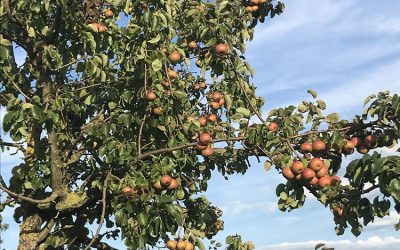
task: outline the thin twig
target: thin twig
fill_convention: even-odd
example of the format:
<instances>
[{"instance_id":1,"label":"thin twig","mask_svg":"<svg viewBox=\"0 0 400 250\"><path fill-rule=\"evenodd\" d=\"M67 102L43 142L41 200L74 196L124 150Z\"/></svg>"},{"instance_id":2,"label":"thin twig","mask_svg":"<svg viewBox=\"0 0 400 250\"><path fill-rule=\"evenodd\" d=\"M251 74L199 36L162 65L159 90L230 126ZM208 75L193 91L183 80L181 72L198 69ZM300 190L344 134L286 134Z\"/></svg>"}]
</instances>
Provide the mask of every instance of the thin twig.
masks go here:
<instances>
[{"instance_id":1,"label":"thin twig","mask_svg":"<svg viewBox=\"0 0 400 250\"><path fill-rule=\"evenodd\" d=\"M76 91L77 91L90 88L100 86L104 84L101 83L97 83L99 84L95 84L87 86L86 86L79 88L76 89ZM81 80L83 81L89 79L87 78L85 79Z\"/></svg>"},{"instance_id":2,"label":"thin twig","mask_svg":"<svg viewBox=\"0 0 400 250\"><path fill-rule=\"evenodd\" d=\"M117 181L121 181L122 179L117 176L116 176L112 174L111 173L110 178L116 180Z\"/></svg>"},{"instance_id":3,"label":"thin twig","mask_svg":"<svg viewBox=\"0 0 400 250\"><path fill-rule=\"evenodd\" d=\"M301 159L302 157L302 155L297 152L294 148L293 146L288 139L284 138L281 139L284 140L287 145L292 152L297 156L297 158Z\"/></svg>"},{"instance_id":4,"label":"thin twig","mask_svg":"<svg viewBox=\"0 0 400 250\"><path fill-rule=\"evenodd\" d=\"M138 155L141 155L142 148L141 145L141 141L143 128L147 117L147 116L146 112L143 117L143 119L139 129L137 144L138 144Z\"/></svg>"},{"instance_id":5,"label":"thin twig","mask_svg":"<svg viewBox=\"0 0 400 250\"><path fill-rule=\"evenodd\" d=\"M14 86L20 93L22 95L26 98L24 99L30 100L30 99L19 87L12 79L8 73L4 70L3 71L8 78Z\"/></svg>"},{"instance_id":6,"label":"thin twig","mask_svg":"<svg viewBox=\"0 0 400 250\"><path fill-rule=\"evenodd\" d=\"M144 51L145 53L144 64L144 83L145 95L147 92L147 65L146 61L147 57L147 49L145 47Z\"/></svg>"},{"instance_id":7,"label":"thin twig","mask_svg":"<svg viewBox=\"0 0 400 250\"><path fill-rule=\"evenodd\" d=\"M70 66L82 60L91 59L94 57L84 56L78 59L74 59L76 60L70 62L55 69L51 69L54 73L54 71L58 71L62 69Z\"/></svg>"},{"instance_id":8,"label":"thin twig","mask_svg":"<svg viewBox=\"0 0 400 250\"><path fill-rule=\"evenodd\" d=\"M248 103L252 110L260 120L262 123L266 124L266 122L262 117L261 115L251 103L250 99L244 87L242 82L243 80L238 74L236 70L234 68L233 70L238 80L242 91L243 92ZM228 57L228 59L232 67L234 67L232 60Z\"/></svg>"},{"instance_id":9,"label":"thin twig","mask_svg":"<svg viewBox=\"0 0 400 250\"><path fill-rule=\"evenodd\" d=\"M264 153L273 163L275 165L277 165L273 159L272 155L268 152L266 150L262 149L262 147L257 144L258 145L256 145L258 149Z\"/></svg>"},{"instance_id":10,"label":"thin twig","mask_svg":"<svg viewBox=\"0 0 400 250\"><path fill-rule=\"evenodd\" d=\"M88 183L91 179L95 171L93 170L87 178L86 176L86 178L83 182L81 186L79 187L79 191L82 192L83 192L86 187Z\"/></svg>"},{"instance_id":11,"label":"thin twig","mask_svg":"<svg viewBox=\"0 0 400 250\"><path fill-rule=\"evenodd\" d=\"M84 249L84 250L88 250L94 243L99 235L104 221L106 210L106 202L107 190L108 182L111 177L111 171L109 171L106 176L104 181L102 193L102 211L98 227L96 231L96 233L90 242Z\"/></svg>"}]
</instances>

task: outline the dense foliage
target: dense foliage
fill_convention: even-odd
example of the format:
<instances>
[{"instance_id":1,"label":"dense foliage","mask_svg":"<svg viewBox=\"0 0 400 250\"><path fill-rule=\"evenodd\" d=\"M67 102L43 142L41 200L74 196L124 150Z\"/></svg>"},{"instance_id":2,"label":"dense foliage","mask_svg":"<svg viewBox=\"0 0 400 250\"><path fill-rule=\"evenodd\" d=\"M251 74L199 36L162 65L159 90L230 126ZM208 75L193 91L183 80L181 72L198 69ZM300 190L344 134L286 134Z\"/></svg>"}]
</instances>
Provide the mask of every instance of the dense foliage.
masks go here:
<instances>
[{"instance_id":1,"label":"dense foliage","mask_svg":"<svg viewBox=\"0 0 400 250\"><path fill-rule=\"evenodd\" d=\"M378 147L394 147L400 135L400 96L384 92L368 97L366 112L350 121L341 120L337 113L324 115L325 104L311 89L312 101L304 101L299 105L272 110L267 116L260 113L264 100L256 95L254 85L250 82L254 72L244 58L245 42L252 39L255 25L283 12L284 6L281 2L266 0L208 2L199 0L180 1L164 0L141 1L49 0L42 1L2 0L0 7L0 104L7 109L3 121L3 130L11 137L10 141L0 140L2 149L23 152L23 162L14 167L8 185L2 176L0 187L10 197L0 205L14 207L14 220L21 225L19 249L114 249L102 240L121 236L130 250L158 245L167 246L171 249L204 249L202 239L211 238L223 229L222 212L201 195L212 175L218 172L225 176L246 172L251 156L266 157L265 168L274 167L289 180L277 187L278 207L283 211L299 208L305 201L305 189L309 190L321 203L333 211L337 234L341 234L350 225L354 235L360 234L363 225L388 214L392 204L400 212L400 156L383 157L377 152L368 155L369 150ZM346 177L350 182L346 185L336 176L344 156L352 153L356 149L365 156L347 166ZM253 249L252 242L243 243L239 236L227 237L228 249ZM372 200L363 195L375 189L380 189L380 195ZM16 49L25 51L26 57L22 63L16 61ZM91 236L87 227L92 224L99 225L95 235ZM216 249L221 244L217 243L209 246Z\"/></svg>"}]
</instances>

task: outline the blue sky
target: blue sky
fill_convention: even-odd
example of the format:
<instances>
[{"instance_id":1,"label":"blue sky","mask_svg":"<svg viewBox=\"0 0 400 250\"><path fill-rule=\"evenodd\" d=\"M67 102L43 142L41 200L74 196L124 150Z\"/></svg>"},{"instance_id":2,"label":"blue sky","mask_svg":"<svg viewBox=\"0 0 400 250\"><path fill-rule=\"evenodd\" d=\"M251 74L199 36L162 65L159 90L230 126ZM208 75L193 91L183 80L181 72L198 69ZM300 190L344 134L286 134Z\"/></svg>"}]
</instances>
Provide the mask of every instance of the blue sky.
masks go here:
<instances>
[{"instance_id":1,"label":"blue sky","mask_svg":"<svg viewBox=\"0 0 400 250\"><path fill-rule=\"evenodd\" d=\"M283 14L261 25L257 29L254 41L248 45L246 56L257 73L253 81L257 87L257 93L265 98L264 116L271 108L293 104L297 105L300 101L309 98L306 89L317 90L320 98L327 102L329 112L339 112L342 117L349 118L361 112L364 98L370 94L386 89L400 93L400 1L390 0L373 1L357 0L338 1L334 0L285 0L286 9ZM365 228L363 233L357 239L348 232L342 237L335 236L333 219L329 210L323 208L315 199L309 198L302 209L289 213L278 212L275 186L285 180L275 170L265 171L262 164L252 158L252 166L244 176L232 176L227 182L216 173L206 194L213 203L224 210L225 230L216 238L222 242L226 235L238 233L246 240L253 240L258 250L299 250L312 249L318 242L325 242L339 250L360 249L375 250L394 249L400 245L400 234L394 230L394 224L398 222L400 216L394 212L388 217L378 220L372 225ZM18 229L15 225L2 235L7 242L2 246L8 249L15 249L18 235ZM1 158L2 173L8 172L15 158L11 158L2 153ZM10 209L2 215L9 221L12 219ZM111 243L116 247L124 249L120 243ZM389 154L391 150L380 150L385 154Z\"/></svg>"}]
</instances>

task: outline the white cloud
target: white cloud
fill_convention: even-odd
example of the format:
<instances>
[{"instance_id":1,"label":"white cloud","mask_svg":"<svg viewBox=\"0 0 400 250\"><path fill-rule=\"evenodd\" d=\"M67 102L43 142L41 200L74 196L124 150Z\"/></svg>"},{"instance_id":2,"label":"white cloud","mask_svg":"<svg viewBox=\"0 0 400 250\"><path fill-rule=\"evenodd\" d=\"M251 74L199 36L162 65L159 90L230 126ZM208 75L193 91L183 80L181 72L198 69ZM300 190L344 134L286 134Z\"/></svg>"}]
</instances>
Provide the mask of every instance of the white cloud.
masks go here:
<instances>
[{"instance_id":1,"label":"white cloud","mask_svg":"<svg viewBox=\"0 0 400 250\"><path fill-rule=\"evenodd\" d=\"M275 202L268 202L270 201L262 202L247 202L247 203L240 201L232 201L223 206L222 204L221 208L223 211L225 216L226 215L235 215L254 210L261 211L265 211L263 212L268 213L273 212L277 210L277 203Z\"/></svg>"},{"instance_id":2,"label":"white cloud","mask_svg":"<svg viewBox=\"0 0 400 250\"><path fill-rule=\"evenodd\" d=\"M302 27L313 27L313 29L317 29L329 23L339 17L339 16L345 8L349 7L349 1L345 2L329 1L319 1L308 0L304 1L285 1L286 6L284 14L268 22L268 25L262 26L256 33L256 37L250 46L264 46L270 42L280 40L286 36L298 32L304 28ZM309 8L312 4L313 8ZM314 20L320 20L317 22ZM314 10L318 9L318 11Z\"/></svg>"},{"instance_id":3,"label":"white cloud","mask_svg":"<svg viewBox=\"0 0 400 250\"><path fill-rule=\"evenodd\" d=\"M259 249L262 250L307 250L314 249L315 245L319 243L323 243L330 247L340 250L377 250L398 249L400 242L400 238L392 237L385 237L373 236L363 240L358 240L354 241L348 240L326 241L322 240L315 240L300 242L287 242L266 246Z\"/></svg>"},{"instance_id":4,"label":"white cloud","mask_svg":"<svg viewBox=\"0 0 400 250\"><path fill-rule=\"evenodd\" d=\"M387 231L388 230L392 231L396 230L394 228L395 224L399 223L400 215L396 213L398 212L392 211L391 210L389 215L382 218L376 218L374 222L370 224L368 224L365 228L365 230Z\"/></svg>"},{"instance_id":5,"label":"white cloud","mask_svg":"<svg viewBox=\"0 0 400 250\"><path fill-rule=\"evenodd\" d=\"M336 88L331 89L320 94L321 99L325 100L327 104L328 110L332 112L340 110L341 112L345 112L353 110L358 107L359 111L361 109L363 100L369 95L378 92L376 91L390 90L395 93L400 91L400 73L398 70L400 66L400 59L394 63L382 67L378 67L374 70L366 74L362 77L358 79L350 81Z\"/></svg>"},{"instance_id":6,"label":"white cloud","mask_svg":"<svg viewBox=\"0 0 400 250\"><path fill-rule=\"evenodd\" d=\"M285 14L269 21L256 31L254 42L250 43L247 55L257 72L254 81L258 86L257 93L269 99L274 103L274 107L295 104L304 99L306 88L317 89L322 99L326 99L330 111L334 111L358 113L362 110L362 103L365 97L380 90L387 89L394 91L400 91L400 74L398 70L400 63L395 56L400 54L400 44L396 41L400 40L400 18L386 7L385 11L376 11L377 3L356 0L342 1L328 0L324 1L312 0L305 0L301 1L287 0ZM391 8L400 8L400 3L391 3Z\"/></svg>"}]
</instances>

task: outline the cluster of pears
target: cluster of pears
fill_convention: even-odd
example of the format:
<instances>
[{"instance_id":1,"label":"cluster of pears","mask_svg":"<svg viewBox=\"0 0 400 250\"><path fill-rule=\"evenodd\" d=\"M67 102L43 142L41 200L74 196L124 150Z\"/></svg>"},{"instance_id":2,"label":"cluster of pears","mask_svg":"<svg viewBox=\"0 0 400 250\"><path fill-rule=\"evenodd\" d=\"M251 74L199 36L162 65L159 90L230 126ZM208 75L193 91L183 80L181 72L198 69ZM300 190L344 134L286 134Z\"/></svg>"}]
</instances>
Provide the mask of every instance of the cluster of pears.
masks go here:
<instances>
[{"instance_id":1,"label":"cluster of pears","mask_svg":"<svg viewBox=\"0 0 400 250\"><path fill-rule=\"evenodd\" d=\"M160 180L152 184L152 187L156 190L160 191L165 190L176 190L179 186L179 184L176 179L172 178L171 176L166 174L161 177ZM121 191L125 195L129 197L132 197L136 195L140 195L147 191L143 188L138 187L124 186Z\"/></svg>"},{"instance_id":2,"label":"cluster of pears","mask_svg":"<svg viewBox=\"0 0 400 250\"><path fill-rule=\"evenodd\" d=\"M194 250L194 244L188 241L179 240L178 242L174 240L168 240L166 243L167 248L170 250Z\"/></svg>"},{"instance_id":3,"label":"cluster of pears","mask_svg":"<svg viewBox=\"0 0 400 250\"><path fill-rule=\"evenodd\" d=\"M313 153L314 157L306 162L309 164L305 165L301 160L294 160L291 166L287 166L282 169L282 174L286 179L291 180L301 181L302 183L309 184L322 188L324 188L341 180L338 176L329 176L328 173L329 168L319 156L326 150L326 145L324 141L318 139L313 142L306 142L300 145L300 150L305 153Z\"/></svg>"},{"instance_id":4,"label":"cluster of pears","mask_svg":"<svg viewBox=\"0 0 400 250\"><path fill-rule=\"evenodd\" d=\"M196 147L197 150L200 151L202 156L207 157L211 156L214 152L213 148L208 144L210 144L212 140L212 136L208 133L207 132L203 132L199 135L199 139L198 142L195 147Z\"/></svg>"},{"instance_id":5,"label":"cluster of pears","mask_svg":"<svg viewBox=\"0 0 400 250\"><path fill-rule=\"evenodd\" d=\"M376 147L378 143L376 138L374 135L370 134L371 135L366 135L362 140L360 137L354 136L347 140L346 144L343 146L342 151L344 154L348 155L353 153L355 148L359 153L363 154L367 154L368 153L370 149L372 149Z\"/></svg>"},{"instance_id":6,"label":"cluster of pears","mask_svg":"<svg viewBox=\"0 0 400 250\"><path fill-rule=\"evenodd\" d=\"M225 100L222 93L218 91L214 91L216 92L210 93L207 96L207 97L209 101L209 106L214 110L218 110L225 104Z\"/></svg>"},{"instance_id":7,"label":"cluster of pears","mask_svg":"<svg viewBox=\"0 0 400 250\"><path fill-rule=\"evenodd\" d=\"M159 191L166 190L176 190L179 186L179 185L176 179L172 178L170 175L166 174L162 176L160 180L154 183L153 184L153 188Z\"/></svg>"},{"instance_id":8,"label":"cluster of pears","mask_svg":"<svg viewBox=\"0 0 400 250\"><path fill-rule=\"evenodd\" d=\"M247 7L246 5L245 10L248 13L250 13L258 11L259 7L259 5L267 2L269 2L272 0L250 0L246 3Z\"/></svg>"},{"instance_id":9,"label":"cluster of pears","mask_svg":"<svg viewBox=\"0 0 400 250\"><path fill-rule=\"evenodd\" d=\"M122 193L127 196L131 196L140 195L144 192L144 189L142 188L126 186L125 185L122 189Z\"/></svg>"},{"instance_id":10,"label":"cluster of pears","mask_svg":"<svg viewBox=\"0 0 400 250\"><path fill-rule=\"evenodd\" d=\"M107 31L107 27L104 25L98 22L94 22L96 23L93 23L94 25L97 30L97 32L102 33L106 31ZM114 14L114 12L110 9L106 9L103 13L104 17L107 18L113 18Z\"/></svg>"}]
</instances>

